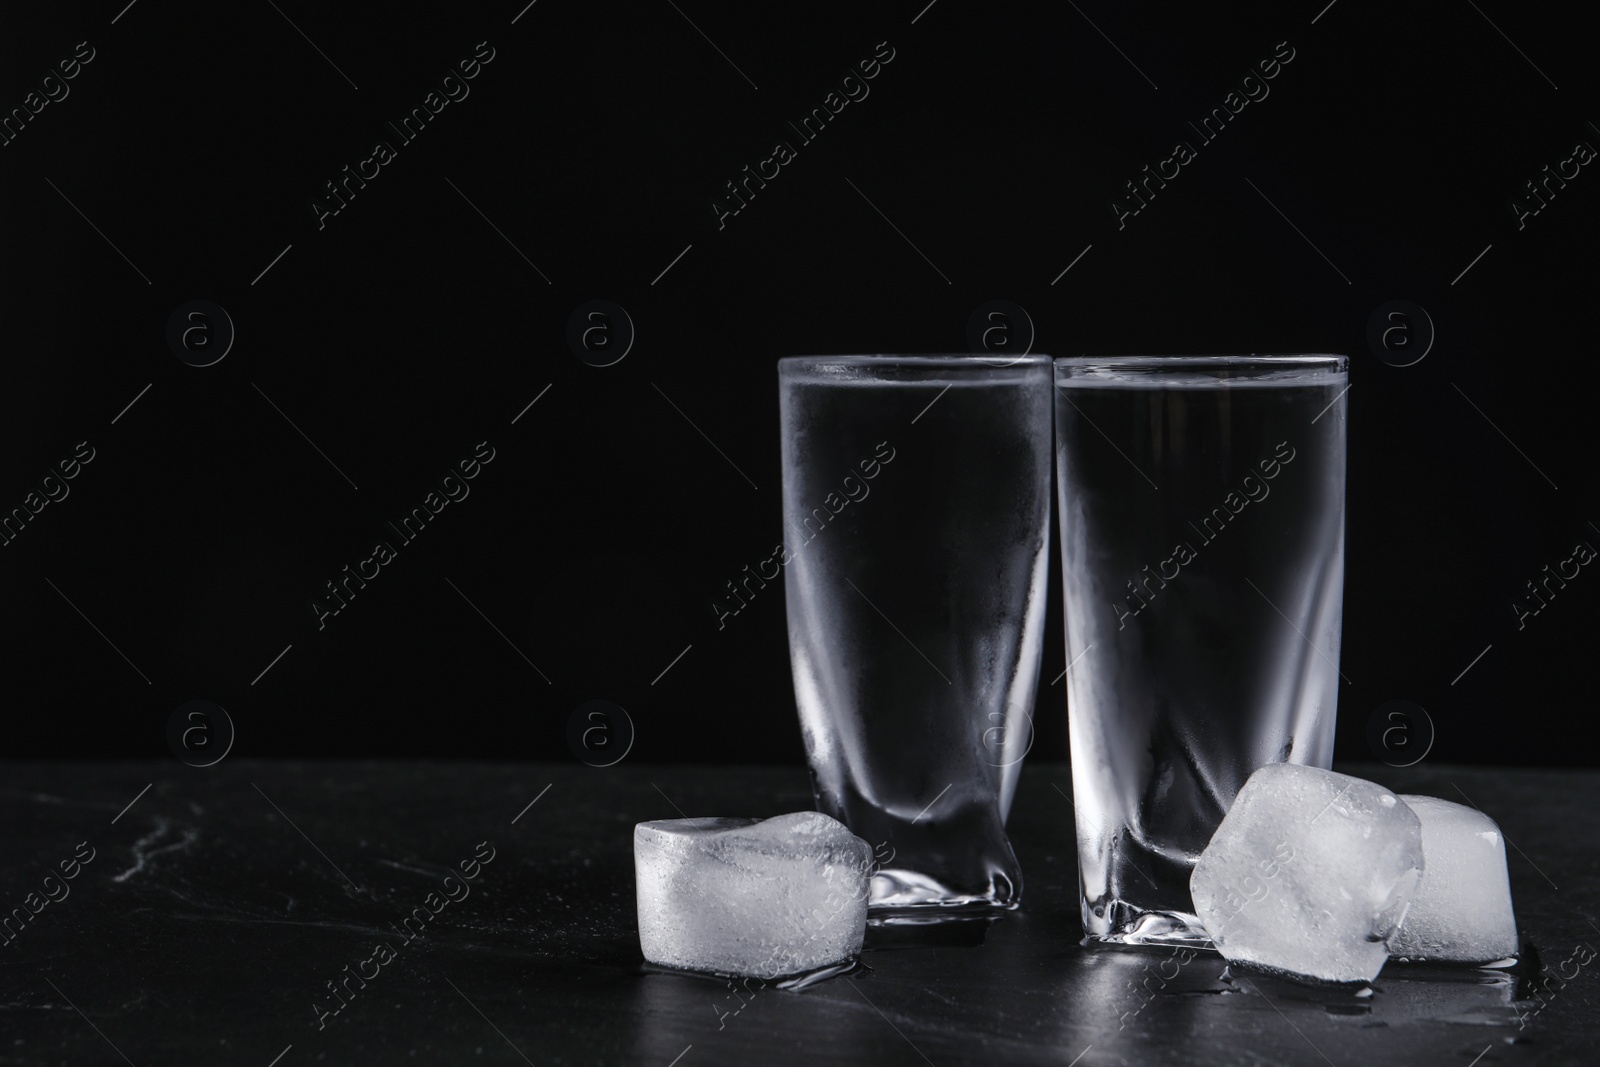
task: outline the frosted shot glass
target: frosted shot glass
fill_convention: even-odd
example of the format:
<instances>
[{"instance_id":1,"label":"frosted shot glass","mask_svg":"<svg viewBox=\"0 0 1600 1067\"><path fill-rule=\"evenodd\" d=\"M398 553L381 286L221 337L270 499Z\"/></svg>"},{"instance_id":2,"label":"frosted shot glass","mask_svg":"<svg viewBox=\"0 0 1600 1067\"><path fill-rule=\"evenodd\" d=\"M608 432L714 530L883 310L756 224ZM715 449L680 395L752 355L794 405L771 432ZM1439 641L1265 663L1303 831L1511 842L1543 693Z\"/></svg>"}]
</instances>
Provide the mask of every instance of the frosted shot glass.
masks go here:
<instances>
[{"instance_id":1,"label":"frosted shot glass","mask_svg":"<svg viewBox=\"0 0 1600 1067\"><path fill-rule=\"evenodd\" d=\"M1250 773L1272 761L1330 767L1338 691L1344 558L1347 359L1339 355L1067 358L1055 361L1056 459L1066 641L1068 715L1083 927L1088 939L1111 942L1208 944L1190 899L1189 880L1195 862Z\"/></svg>"},{"instance_id":2,"label":"frosted shot glass","mask_svg":"<svg viewBox=\"0 0 1600 1067\"><path fill-rule=\"evenodd\" d=\"M974 356L793 357L779 361L787 611L794 687L818 807L875 846L869 903L875 922L912 921L1018 905L1023 877L1004 828L1029 740L1039 668L1048 563L1050 497L1051 365L1043 355L998 362Z\"/></svg>"}]
</instances>

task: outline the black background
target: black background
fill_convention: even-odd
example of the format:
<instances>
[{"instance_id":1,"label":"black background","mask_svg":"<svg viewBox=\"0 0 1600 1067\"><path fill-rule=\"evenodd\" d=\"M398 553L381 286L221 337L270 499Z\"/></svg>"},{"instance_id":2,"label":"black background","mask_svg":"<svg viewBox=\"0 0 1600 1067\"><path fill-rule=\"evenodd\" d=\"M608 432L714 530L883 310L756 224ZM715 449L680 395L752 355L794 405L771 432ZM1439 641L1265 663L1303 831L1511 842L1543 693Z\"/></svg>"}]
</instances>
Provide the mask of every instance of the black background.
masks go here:
<instances>
[{"instance_id":1,"label":"black background","mask_svg":"<svg viewBox=\"0 0 1600 1067\"><path fill-rule=\"evenodd\" d=\"M82 439L96 457L0 554L7 755L160 757L172 710L197 697L225 706L238 730L235 755L569 758L568 719L586 700L614 700L637 727L633 761L801 761L779 587L718 629L712 599L782 538L775 358L796 353L964 351L969 313L991 298L1025 307L1047 354L1329 351L1351 355L1347 576L1338 757L1365 759L1368 715L1389 699L1415 700L1438 727L1431 760L1589 765L1573 731L1589 714L1599 581L1586 569L1519 632L1511 601L1582 539L1600 547L1593 463L1593 239L1600 178L1589 165L1520 230L1509 199L1583 139L1597 146L1592 23L1565 9L1506 4L1038 5L968 3L712 5L697 2L425 6L110 2L0 15L0 108L20 107L34 80L86 39L96 56L0 155L1 509L10 510ZM487 439L496 458L418 539L320 631L310 603L449 467ZM720 231L710 202L831 90L833 80L886 41L895 56L813 143ZM308 202L350 165L482 40L495 59L321 230ZM167 316L191 298L221 304L238 330L231 352L213 367L186 366L165 343ZM1425 306L1438 336L1422 363L1393 368L1366 346L1368 316L1392 298ZM623 305L638 334L625 360L594 368L567 347L568 315L591 298ZM1058 579L1054 577L1034 755L1065 756ZM1295 57L1210 145L1189 130L1283 40ZM1199 156L1120 230L1109 201L1183 139Z\"/></svg>"}]
</instances>

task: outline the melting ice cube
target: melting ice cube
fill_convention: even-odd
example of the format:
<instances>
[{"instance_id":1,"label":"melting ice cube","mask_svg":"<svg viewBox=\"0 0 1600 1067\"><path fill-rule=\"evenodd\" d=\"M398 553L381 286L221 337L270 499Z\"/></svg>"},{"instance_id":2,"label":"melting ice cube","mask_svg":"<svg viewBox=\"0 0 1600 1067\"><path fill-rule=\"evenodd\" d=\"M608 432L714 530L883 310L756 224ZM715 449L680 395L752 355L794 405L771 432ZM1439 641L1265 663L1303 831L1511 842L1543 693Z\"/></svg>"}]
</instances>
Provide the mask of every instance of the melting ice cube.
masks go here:
<instances>
[{"instance_id":1,"label":"melting ice cube","mask_svg":"<svg viewBox=\"0 0 1600 1067\"><path fill-rule=\"evenodd\" d=\"M1496 822L1475 809L1429 796L1403 795L1399 798L1417 814L1421 824L1422 843L1427 866L1402 924L1391 944L1392 955L1414 961L1488 962L1516 955L1518 939L1511 898L1504 841Z\"/></svg>"},{"instance_id":2,"label":"melting ice cube","mask_svg":"<svg viewBox=\"0 0 1600 1067\"><path fill-rule=\"evenodd\" d=\"M817 812L800 812L762 820L746 818L698 818L646 822L635 825L634 846L640 943L645 958L655 964L717 973L768 978L797 974L844 961L860 951L864 936L872 858L871 847L836 820Z\"/></svg>"},{"instance_id":3,"label":"melting ice cube","mask_svg":"<svg viewBox=\"0 0 1600 1067\"><path fill-rule=\"evenodd\" d=\"M1389 956L1389 941L1403 917L1424 864L1419 818L1390 791L1372 782L1308 766L1272 763L1252 773L1197 863L1190 882L1196 912L1217 948L1227 959L1328 982L1371 981Z\"/></svg>"}]
</instances>

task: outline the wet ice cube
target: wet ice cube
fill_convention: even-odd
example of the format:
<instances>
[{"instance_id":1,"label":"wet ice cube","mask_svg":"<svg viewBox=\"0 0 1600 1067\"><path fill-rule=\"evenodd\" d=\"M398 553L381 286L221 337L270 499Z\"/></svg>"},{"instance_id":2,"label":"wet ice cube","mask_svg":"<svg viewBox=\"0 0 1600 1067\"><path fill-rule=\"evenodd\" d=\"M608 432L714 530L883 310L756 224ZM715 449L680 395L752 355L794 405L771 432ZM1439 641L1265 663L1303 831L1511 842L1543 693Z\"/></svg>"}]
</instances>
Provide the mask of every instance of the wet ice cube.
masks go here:
<instances>
[{"instance_id":1,"label":"wet ice cube","mask_svg":"<svg viewBox=\"0 0 1600 1067\"><path fill-rule=\"evenodd\" d=\"M1272 763L1252 773L1193 869L1191 890L1196 912L1216 946L1226 959L1327 982L1371 981L1390 955L1388 942L1403 917L1424 864L1419 818L1390 791L1372 782L1308 766Z\"/></svg>"},{"instance_id":2,"label":"wet ice cube","mask_svg":"<svg viewBox=\"0 0 1600 1067\"><path fill-rule=\"evenodd\" d=\"M844 961L860 951L864 935L872 856L870 846L833 818L816 812L800 812L762 820L746 818L697 818L643 822L634 827L634 848L640 945L647 961L685 969L766 978L797 974Z\"/></svg>"},{"instance_id":3,"label":"wet ice cube","mask_svg":"<svg viewBox=\"0 0 1600 1067\"><path fill-rule=\"evenodd\" d=\"M1429 796L1403 795L1399 798L1419 817L1426 868L1400 928L1391 943L1391 954L1414 961L1487 962L1513 956L1517 950L1517 932L1512 907L1504 841L1496 822L1473 808Z\"/></svg>"}]
</instances>

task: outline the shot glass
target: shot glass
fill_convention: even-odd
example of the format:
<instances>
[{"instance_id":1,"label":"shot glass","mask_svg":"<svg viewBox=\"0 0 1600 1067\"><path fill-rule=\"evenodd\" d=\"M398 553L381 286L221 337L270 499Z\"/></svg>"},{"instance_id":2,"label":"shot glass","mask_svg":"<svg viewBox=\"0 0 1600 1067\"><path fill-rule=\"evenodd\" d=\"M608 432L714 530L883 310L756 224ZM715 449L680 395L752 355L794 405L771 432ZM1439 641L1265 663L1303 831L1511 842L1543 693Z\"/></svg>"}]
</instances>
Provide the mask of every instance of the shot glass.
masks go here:
<instances>
[{"instance_id":1,"label":"shot glass","mask_svg":"<svg viewBox=\"0 0 1600 1067\"><path fill-rule=\"evenodd\" d=\"M779 361L787 613L794 686L818 809L842 821L875 847L869 906L876 922L912 921L1018 905L1023 878L1004 828L1031 733L1033 696L1038 678L1047 576L1050 498L1051 366L1046 356L999 362L974 356L790 357Z\"/></svg>"},{"instance_id":2,"label":"shot glass","mask_svg":"<svg viewBox=\"0 0 1600 1067\"><path fill-rule=\"evenodd\" d=\"M1337 355L1066 358L1055 361L1057 478L1068 673L1067 699L1083 927L1087 938L1107 942L1209 944L1193 911L1188 885L1193 866L1249 774L1268 762L1330 766L1338 695L1344 552L1347 359Z\"/></svg>"}]
</instances>

